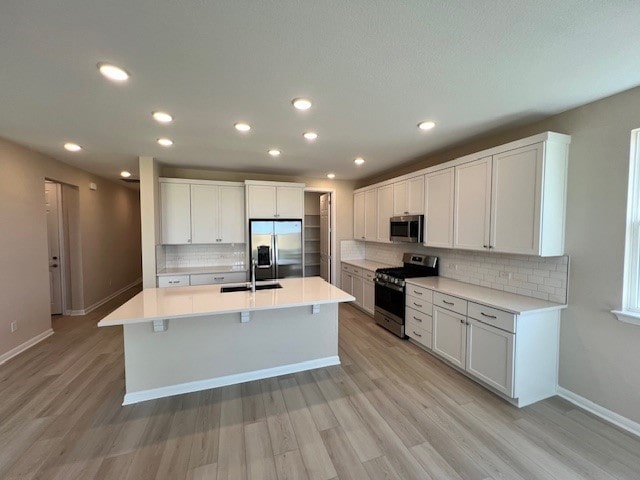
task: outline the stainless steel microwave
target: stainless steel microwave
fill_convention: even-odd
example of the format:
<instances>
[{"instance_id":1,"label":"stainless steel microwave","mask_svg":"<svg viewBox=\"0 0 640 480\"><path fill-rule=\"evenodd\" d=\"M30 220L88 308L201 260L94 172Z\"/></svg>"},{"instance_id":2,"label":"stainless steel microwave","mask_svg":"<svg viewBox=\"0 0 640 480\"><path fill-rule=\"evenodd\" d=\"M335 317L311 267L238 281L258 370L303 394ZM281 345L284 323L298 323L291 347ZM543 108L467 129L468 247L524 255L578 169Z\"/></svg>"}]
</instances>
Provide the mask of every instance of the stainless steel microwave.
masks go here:
<instances>
[{"instance_id":1,"label":"stainless steel microwave","mask_svg":"<svg viewBox=\"0 0 640 480\"><path fill-rule=\"evenodd\" d=\"M405 216L390 217L390 240L395 242L416 243L423 243L423 233L424 215L407 215Z\"/></svg>"}]
</instances>

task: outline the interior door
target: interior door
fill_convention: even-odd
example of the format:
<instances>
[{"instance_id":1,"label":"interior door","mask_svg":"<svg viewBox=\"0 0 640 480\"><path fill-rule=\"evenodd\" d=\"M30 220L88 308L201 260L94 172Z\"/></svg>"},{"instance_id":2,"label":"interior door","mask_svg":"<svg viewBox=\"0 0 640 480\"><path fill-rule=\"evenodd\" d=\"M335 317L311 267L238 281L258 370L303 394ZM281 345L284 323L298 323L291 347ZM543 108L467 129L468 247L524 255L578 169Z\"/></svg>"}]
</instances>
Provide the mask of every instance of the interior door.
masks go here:
<instances>
[{"instance_id":1,"label":"interior door","mask_svg":"<svg viewBox=\"0 0 640 480\"><path fill-rule=\"evenodd\" d=\"M51 315L63 314L62 301L62 276L61 261L60 228L59 185L52 182L45 182L45 202L48 240L49 266L50 295L51 299Z\"/></svg>"},{"instance_id":2,"label":"interior door","mask_svg":"<svg viewBox=\"0 0 640 480\"><path fill-rule=\"evenodd\" d=\"M320 275L325 281L330 282L331 276L331 243L330 239L331 235L330 227L331 209L331 193L327 193L320 196Z\"/></svg>"}]
</instances>

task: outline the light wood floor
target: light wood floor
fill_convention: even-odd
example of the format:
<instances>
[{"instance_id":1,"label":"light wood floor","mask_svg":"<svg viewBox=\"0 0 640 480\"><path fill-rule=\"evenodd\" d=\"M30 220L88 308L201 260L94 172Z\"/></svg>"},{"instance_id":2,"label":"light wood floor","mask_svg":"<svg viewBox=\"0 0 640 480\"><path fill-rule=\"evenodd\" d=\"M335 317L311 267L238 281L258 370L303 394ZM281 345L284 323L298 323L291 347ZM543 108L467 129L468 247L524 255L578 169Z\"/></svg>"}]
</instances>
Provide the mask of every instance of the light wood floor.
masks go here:
<instances>
[{"instance_id":1,"label":"light wood floor","mask_svg":"<svg viewBox=\"0 0 640 480\"><path fill-rule=\"evenodd\" d=\"M86 317L64 317L54 320L55 335L0 367L0 478L5 479L228 479L454 479L640 479L640 441L555 397L519 411L408 342L393 337L349 305L340 309L340 366L121 407L124 385L122 337L120 328L97 329L96 321L132 294L134 290Z\"/></svg>"}]
</instances>

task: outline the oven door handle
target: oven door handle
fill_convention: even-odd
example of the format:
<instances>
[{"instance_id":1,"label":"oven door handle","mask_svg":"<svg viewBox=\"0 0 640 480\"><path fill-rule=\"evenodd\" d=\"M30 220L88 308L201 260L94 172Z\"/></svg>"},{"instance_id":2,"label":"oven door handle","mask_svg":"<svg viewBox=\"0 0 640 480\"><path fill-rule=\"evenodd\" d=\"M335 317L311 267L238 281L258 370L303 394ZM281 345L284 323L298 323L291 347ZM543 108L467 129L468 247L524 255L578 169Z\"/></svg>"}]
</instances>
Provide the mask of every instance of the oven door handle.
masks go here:
<instances>
[{"instance_id":1,"label":"oven door handle","mask_svg":"<svg viewBox=\"0 0 640 480\"><path fill-rule=\"evenodd\" d=\"M375 283L383 287L391 289L400 292L404 292L404 288L400 286L377 279L374 279Z\"/></svg>"}]
</instances>

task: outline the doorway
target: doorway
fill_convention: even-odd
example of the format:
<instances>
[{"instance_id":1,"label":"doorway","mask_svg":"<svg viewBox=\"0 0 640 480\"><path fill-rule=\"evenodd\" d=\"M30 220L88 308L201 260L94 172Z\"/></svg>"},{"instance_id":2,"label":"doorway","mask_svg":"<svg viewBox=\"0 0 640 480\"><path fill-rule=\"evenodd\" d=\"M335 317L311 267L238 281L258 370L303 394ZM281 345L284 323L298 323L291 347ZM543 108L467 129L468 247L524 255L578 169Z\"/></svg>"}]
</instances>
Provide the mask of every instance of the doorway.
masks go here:
<instances>
[{"instance_id":1,"label":"doorway","mask_svg":"<svg viewBox=\"0 0 640 480\"><path fill-rule=\"evenodd\" d=\"M334 264L335 233L334 222L335 214L334 191L321 189L305 188L304 248L305 276L319 276L328 282L335 283Z\"/></svg>"},{"instance_id":2,"label":"doorway","mask_svg":"<svg viewBox=\"0 0 640 480\"><path fill-rule=\"evenodd\" d=\"M64 234L64 230L62 210L62 197L60 184L47 180L44 185L48 251L50 295L51 315L61 315L64 311L64 294L63 267L63 257L64 246L63 242Z\"/></svg>"}]
</instances>

